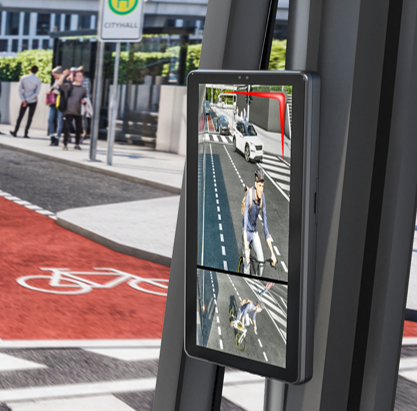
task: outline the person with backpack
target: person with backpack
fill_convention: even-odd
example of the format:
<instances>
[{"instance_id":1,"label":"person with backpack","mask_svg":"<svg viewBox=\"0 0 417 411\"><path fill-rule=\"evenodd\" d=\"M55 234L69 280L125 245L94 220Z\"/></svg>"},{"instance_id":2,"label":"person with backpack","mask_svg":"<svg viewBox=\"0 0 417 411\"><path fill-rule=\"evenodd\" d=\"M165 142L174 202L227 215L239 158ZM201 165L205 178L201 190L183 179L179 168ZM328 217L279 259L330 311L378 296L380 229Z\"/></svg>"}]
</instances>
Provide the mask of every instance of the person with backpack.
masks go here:
<instances>
[{"instance_id":1,"label":"person with backpack","mask_svg":"<svg viewBox=\"0 0 417 411\"><path fill-rule=\"evenodd\" d=\"M47 104L49 105L50 109L48 121L48 134L50 137L51 142L50 143L51 146L58 146L60 137L63 129L64 113L58 110L57 104L57 100L60 93L59 88L57 84L63 72L62 66L56 66L52 71L52 75L55 80L47 96ZM56 137L55 134L55 120L57 124L56 131Z\"/></svg>"},{"instance_id":2,"label":"person with backpack","mask_svg":"<svg viewBox=\"0 0 417 411\"><path fill-rule=\"evenodd\" d=\"M82 123L81 108L86 102L87 91L82 85L82 81L83 75L81 71L76 71L73 75L73 83L63 81L70 75L70 70L65 70L62 75L57 84L60 88L61 91L59 99L59 110L64 112L65 119L64 122L64 150L68 150L67 146L70 135L71 124L75 121L76 139L74 149L81 150L80 144L80 140L82 132Z\"/></svg>"},{"instance_id":3,"label":"person with backpack","mask_svg":"<svg viewBox=\"0 0 417 411\"><path fill-rule=\"evenodd\" d=\"M255 172L255 186L250 188L245 188L246 192L242 202L241 211L243 215L243 242L242 240L244 271L245 274L250 274L250 247L251 242L257 258L259 262L259 275L262 276L264 267L264 257L260 237L256 226L259 214L262 209L262 216L266 241L271 252L272 265L275 266L277 260L272 245L272 238L268 229L266 205L264 190L264 186L265 174L262 168L258 168Z\"/></svg>"}]
</instances>

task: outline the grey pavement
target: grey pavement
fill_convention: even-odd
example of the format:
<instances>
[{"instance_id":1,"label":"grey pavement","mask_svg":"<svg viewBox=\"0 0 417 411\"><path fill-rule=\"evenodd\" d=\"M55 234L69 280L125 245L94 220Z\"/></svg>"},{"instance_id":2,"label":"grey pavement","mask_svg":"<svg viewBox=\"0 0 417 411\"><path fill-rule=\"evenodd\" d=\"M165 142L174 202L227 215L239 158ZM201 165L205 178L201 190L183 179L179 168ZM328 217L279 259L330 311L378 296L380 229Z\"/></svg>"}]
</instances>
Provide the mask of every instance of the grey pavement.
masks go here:
<instances>
[{"instance_id":1,"label":"grey pavement","mask_svg":"<svg viewBox=\"0 0 417 411\"><path fill-rule=\"evenodd\" d=\"M0 178L1 190L55 213L58 212L57 219L58 224L117 251L166 265L170 264L172 253L185 158L179 155L156 151L147 147L115 143L114 149L113 166L106 166L106 141L98 141L96 162L89 161L89 140L82 145L83 151L72 150L63 151L61 147L51 147L44 130L31 130L29 139L17 138L7 135L0 135ZM11 127L2 125L1 129L5 132ZM163 198L169 196L168 200Z\"/></svg>"},{"instance_id":2,"label":"grey pavement","mask_svg":"<svg viewBox=\"0 0 417 411\"><path fill-rule=\"evenodd\" d=\"M179 202L179 196L169 197L89 207L79 208L64 211L57 213L57 223L62 226L115 250L127 254L165 265L170 265L174 241Z\"/></svg>"},{"instance_id":3,"label":"grey pavement","mask_svg":"<svg viewBox=\"0 0 417 411\"><path fill-rule=\"evenodd\" d=\"M107 142L98 140L96 162L89 162L89 140L83 144L81 151L72 150L73 145L69 143L69 151L63 151L62 147L49 147L49 140L44 130L30 129L30 139L25 139L21 137L15 138L10 135L0 135L0 147L12 149L30 153L44 158L52 159L59 162L124 179L130 181L137 182L177 194L179 194L181 188L185 157L171 153L159 152L147 147L116 143L114 147L113 166L106 165ZM12 127L7 125L1 125L1 130L5 133Z\"/></svg>"}]
</instances>

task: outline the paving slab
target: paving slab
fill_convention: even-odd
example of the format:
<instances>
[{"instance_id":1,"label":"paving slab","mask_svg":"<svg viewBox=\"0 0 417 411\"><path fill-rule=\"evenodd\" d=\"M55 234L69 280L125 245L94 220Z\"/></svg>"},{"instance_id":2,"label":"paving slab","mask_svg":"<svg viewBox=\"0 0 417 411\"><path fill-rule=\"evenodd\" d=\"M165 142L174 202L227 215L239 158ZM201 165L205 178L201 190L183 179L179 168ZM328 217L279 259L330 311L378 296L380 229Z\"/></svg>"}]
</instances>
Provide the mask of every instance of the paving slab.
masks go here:
<instances>
[{"instance_id":1,"label":"paving slab","mask_svg":"<svg viewBox=\"0 0 417 411\"><path fill-rule=\"evenodd\" d=\"M168 266L170 265L173 249L175 233L179 204L179 196L161 198L81 208L62 211L57 214L57 224L116 251Z\"/></svg>"},{"instance_id":2,"label":"paving slab","mask_svg":"<svg viewBox=\"0 0 417 411\"><path fill-rule=\"evenodd\" d=\"M129 144L115 143L113 153L112 167L107 165L107 141L98 140L96 162L89 161L89 139L81 145L82 151L73 150L73 144L68 145L69 151L63 151L62 146L54 147L49 146L50 139L45 135L45 131L33 129L30 133L30 139L19 137L15 138L8 134L0 135L0 147L8 148L61 162L92 171L117 177L162 189L176 194L180 194L185 161L185 157L180 155L155 150L151 148ZM2 124L1 129L5 133L12 127Z\"/></svg>"}]
</instances>

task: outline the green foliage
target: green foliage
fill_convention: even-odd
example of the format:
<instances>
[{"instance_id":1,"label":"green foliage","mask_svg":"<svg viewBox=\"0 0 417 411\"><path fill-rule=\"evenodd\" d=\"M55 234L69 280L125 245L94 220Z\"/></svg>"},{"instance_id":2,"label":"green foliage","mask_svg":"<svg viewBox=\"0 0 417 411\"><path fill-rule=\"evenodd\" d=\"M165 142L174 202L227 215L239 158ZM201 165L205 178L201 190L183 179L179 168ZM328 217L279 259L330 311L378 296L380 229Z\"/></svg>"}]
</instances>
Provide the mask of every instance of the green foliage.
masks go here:
<instances>
[{"instance_id":1,"label":"green foliage","mask_svg":"<svg viewBox=\"0 0 417 411\"><path fill-rule=\"evenodd\" d=\"M52 50L29 50L17 54L16 57L8 57L0 58L0 80L8 82L17 82L22 75L29 74L30 68L34 65L36 65L40 68L37 74L41 79L43 83L49 83L51 79L52 59L53 54Z\"/></svg>"},{"instance_id":2,"label":"green foliage","mask_svg":"<svg viewBox=\"0 0 417 411\"><path fill-rule=\"evenodd\" d=\"M147 44L141 45L140 51L129 52L123 51L120 56L119 83L124 84L130 82L138 84L143 83L145 75L157 75L168 76L170 70L174 75L178 75L180 46L168 47L164 43L161 51L151 51L157 49L159 39L155 37L154 45L150 38ZM52 50L30 50L15 54L17 56L0 58L0 80L8 82L17 82L22 75L29 73L31 67L36 64L39 68L38 75L44 83L49 83L51 79L52 60L53 54ZM285 68L286 48L286 41L274 40L272 45L269 68L271 70L281 70ZM201 52L201 44L188 45L186 63L186 76L190 71L198 69ZM113 75L115 53L107 52L104 58L104 74L105 78L111 79ZM289 92L291 95L291 90L284 90ZM215 99L219 96L214 95Z\"/></svg>"},{"instance_id":3,"label":"green foliage","mask_svg":"<svg viewBox=\"0 0 417 411\"><path fill-rule=\"evenodd\" d=\"M269 66L269 70L285 70L286 50L287 41L285 40L273 40L271 50Z\"/></svg>"}]
</instances>

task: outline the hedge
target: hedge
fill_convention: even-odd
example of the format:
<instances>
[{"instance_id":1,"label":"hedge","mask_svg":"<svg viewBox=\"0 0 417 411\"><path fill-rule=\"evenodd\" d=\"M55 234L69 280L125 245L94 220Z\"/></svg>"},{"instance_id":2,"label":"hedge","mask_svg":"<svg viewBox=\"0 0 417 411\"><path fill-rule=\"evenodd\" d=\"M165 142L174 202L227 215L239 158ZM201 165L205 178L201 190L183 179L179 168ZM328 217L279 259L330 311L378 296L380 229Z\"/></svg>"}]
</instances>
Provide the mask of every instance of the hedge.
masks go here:
<instances>
[{"instance_id":1,"label":"hedge","mask_svg":"<svg viewBox=\"0 0 417 411\"><path fill-rule=\"evenodd\" d=\"M120 60L119 81L122 85L130 81L141 84L146 74L167 76L169 71L169 61L175 60L173 69L174 75L178 67L178 59L180 50L180 46L167 48L164 52L134 52L132 57L129 52L121 52ZM18 81L22 75L29 73L30 69L33 65L37 65L39 69L38 75L44 83L49 83L51 79L51 73L53 53L52 50L31 50L17 53L15 57L6 57L0 58L0 80L7 82L14 82ZM286 41L274 40L272 45L269 70L280 70L285 68L286 46ZM191 71L198 68L201 52L201 44L188 46L186 64L186 75ZM113 69L114 53L106 53L104 60L104 76L107 78L112 78ZM167 64L157 65L152 65L163 60L167 60ZM129 65L129 58L133 57L133 66ZM139 69L147 67L145 71ZM129 70L129 66L134 68Z\"/></svg>"}]
</instances>

